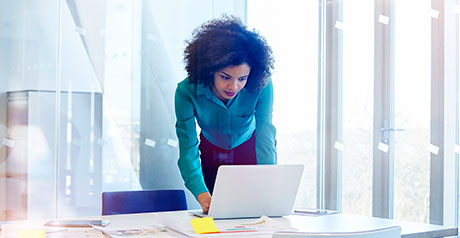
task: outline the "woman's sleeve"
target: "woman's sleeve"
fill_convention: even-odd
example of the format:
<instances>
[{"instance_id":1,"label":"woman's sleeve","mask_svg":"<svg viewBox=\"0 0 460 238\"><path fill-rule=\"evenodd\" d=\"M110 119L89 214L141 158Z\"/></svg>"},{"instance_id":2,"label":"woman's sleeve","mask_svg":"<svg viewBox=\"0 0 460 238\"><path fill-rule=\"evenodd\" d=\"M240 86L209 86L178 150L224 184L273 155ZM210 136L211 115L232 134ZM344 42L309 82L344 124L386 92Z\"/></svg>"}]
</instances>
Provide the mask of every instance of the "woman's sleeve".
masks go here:
<instances>
[{"instance_id":1,"label":"woman's sleeve","mask_svg":"<svg viewBox=\"0 0 460 238\"><path fill-rule=\"evenodd\" d=\"M273 99L273 87L271 79L267 86L263 88L259 96L255 111L256 125L256 150L257 160L258 164L276 164L277 159L276 156L276 143L275 145L276 130L272 123Z\"/></svg>"},{"instance_id":2,"label":"woman's sleeve","mask_svg":"<svg viewBox=\"0 0 460 238\"><path fill-rule=\"evenodd\" d=\"M195 197L204 192L209 192L205 184L202 172L198 146L198 140L196 130L196 122L193 104L190 97L189 97L183 92L179 86L176 90L175 95L176 131L179 143L179 155L178 166L186 187L188 188Z\"/></svg>"}]
</instances>

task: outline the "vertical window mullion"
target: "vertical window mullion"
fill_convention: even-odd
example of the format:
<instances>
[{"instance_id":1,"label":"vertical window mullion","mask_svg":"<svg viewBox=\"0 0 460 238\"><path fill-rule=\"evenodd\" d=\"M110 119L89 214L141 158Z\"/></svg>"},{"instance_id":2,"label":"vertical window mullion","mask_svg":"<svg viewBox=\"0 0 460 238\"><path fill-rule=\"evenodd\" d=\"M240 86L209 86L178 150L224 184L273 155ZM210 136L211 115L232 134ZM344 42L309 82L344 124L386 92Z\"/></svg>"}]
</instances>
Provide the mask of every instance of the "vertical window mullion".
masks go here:
<instances>
[{"instance_id":1,"label":"vertical window mullion","mask_svg":"<svg viewBox=\"0 0 460 238\"><path fill-rule=\"evenodd\" d=\"M318 153L318 208L322 209L335 210L341 211L341 162L342 152L334 148L336 142L342 143L342 90L341 86L342 78L342 32L335 28L335 23L342 20L342 1L323 1L322 0L320 16L321 16L320 23L320 51L319 55L320 63L319 85L320 91L319 99L320 99L318 123L319 124Z\"/></svg>"},{"instance_id":2,"label":"vertical window mullion","mask_svg":"<svg viewBox=\"0 0 460 238\"><path fill-rule=\"evenodd\" d=\"M442 225L443 223L443 202L444 198L443 189L444 179L443 175L444 159L445 152L443 148L444 142L444 57L444 15L442 10L444 6L444 1L431 0L431 8L440 11L439 17L437 19L433 18L431 20L431 108L430 139L431 144L440 147L438 154L430 153L430 223Z\"/></svg>"},{"instance_id":3,"label":"vertical window mullion","mask_svg":"<svg viewBox=\"0 0 460 238\"><path fill-rule=\"evenodd\" d=\"M393 178L394 165L393 161L394 155L394 134L388 132L388 137L384 137L384 133L383 128L394 128L394 26L395 22L394 15L394 0L375 0L374 21L374 105L374 131L373 154L373 186L372 190L373 204L372 213L374 217L393 218L393 206L394 176ZM389 152L385 153L377 149L380 142L389 145ZM390 18L387 23L378 20L386 17Z\"/></svg>"},{"instance_id":4,"label":"vertical window mullion","mask_svg":"<svg viewBox=\"0 0 460 238\"><path fill-rule=\"evenodd\" d=\"M325 209L324 202L324 175L325 141L325 119L326 117L325 112L326 108L325 103L325 85L326 85L325 81L326 73L325 66L326 36L326 0L319 0L319 23L318 30L319 28L318 37L318 93L318 100L317 131L317 200L317 209Z\"/></svg>"},{"instance_id":5,"label":"vertical window mullion","mask_svg":"<svg viewBox=\"0 0 460 238\"><path fill-rule=\"evenodd\" d=\"M438 154L430 154L430 223L451 226L457 226L458 220L458 163L457 156L454 152L454 146L458 140L456 132L458 128L458 86L458 52L459 48L458 35L458 16L453 10L458 2L454 0L439 1L431 0L431 8L439 12L438 18L431 18L431 108L430 143L440 147Z\"/></svg>"},{"instance_id":6,"label":"vertical window mullion","mask_svg":"<svg viewBox=\"0 0 460 238\"><path fill-rule=\"evenodd\" d=\"M454 227L458 226L458 154L455 153L455 144L458 144L458 80L459 60L458 62L459 46L459 40L458 36L459 32L458 15L451 9L455 9L458 0L445 0L441 9L439 9L439 14L444 16L444 47L443 49L445 62L443 66L444 70L444 107L444 142L443 146L444 156L443 175L444 179L443 190L443 225ZM457 128L454 130L451 128Z\"/></svg>"}]
</instances>

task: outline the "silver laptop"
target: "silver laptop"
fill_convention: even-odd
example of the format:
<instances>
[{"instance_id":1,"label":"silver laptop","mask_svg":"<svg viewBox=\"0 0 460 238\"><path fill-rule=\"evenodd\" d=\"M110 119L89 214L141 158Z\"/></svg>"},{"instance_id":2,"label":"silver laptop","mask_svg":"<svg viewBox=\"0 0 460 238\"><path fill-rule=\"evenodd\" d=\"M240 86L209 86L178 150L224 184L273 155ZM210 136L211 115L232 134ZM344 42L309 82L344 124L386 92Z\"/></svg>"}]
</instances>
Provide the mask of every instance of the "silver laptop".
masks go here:
<instances>
[{"instance_id":1,"label":"silver laptop","mask_svg":"<svg viewBox=\"0 0 460 238\"><path fill-rule=\"evenodd\" d=\"M304 167L303 165L224 165L219 167L209 210L207 216L217 219L259 217L263 215L270 216L283 216L291 214L300 182Z\"/></svg>"}]
</instances>

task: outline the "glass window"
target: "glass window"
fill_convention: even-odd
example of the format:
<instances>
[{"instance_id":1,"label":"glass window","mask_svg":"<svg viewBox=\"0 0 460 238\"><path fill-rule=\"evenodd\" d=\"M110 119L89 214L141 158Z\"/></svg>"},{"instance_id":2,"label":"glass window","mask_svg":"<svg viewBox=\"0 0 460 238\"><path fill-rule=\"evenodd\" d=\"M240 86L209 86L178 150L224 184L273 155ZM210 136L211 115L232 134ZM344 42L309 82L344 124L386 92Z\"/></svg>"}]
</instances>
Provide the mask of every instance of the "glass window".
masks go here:
<instances>
[{"instance_id":1,"label":"glass window","mask_svg":"<svg viewBox=\"0 0 460 238\"><path fill-rule=\"evenodd\" d=\"M318 47L318 2L312 1L282 1L248 0L248 27L257 29L264 35L271 46L275 57L275 69L272 78L274 86L275 99L274 104L273 119L277 132L277 156L279 164L288 163L304 164L305 168L295 206L300 207L316 207L316 182L317 158L316 153L317 143L317 119L318 65L317 61Z\"/></svg>"},{"instance_id":2,"label":"glass window","mask_svg":"<svg viewBox=\"0 0 460 238\"><path fill-rule=\"evenodd\" d=\"M343 3L343 27L336 29L343 32L343 106L342 110L343 118L343 130L342 135L344 147L342 158L342 211L345 213L372 216L372 206L373 132L373 119L374 107L373 103L374 91L374 44L374 2L364 0L362 1L348 1ZM336 27L341 25L335 23Z\"/></svg>"},{"instance_id":3,"label":"glass window","mask_svg":"<svg viewBox=\"0 0 460 238\"><path fill-rule=\"evenodd\" d=\"M431 1L413 1L399 1L395 3L395 83L394 87L395 129L403 129L403 131L395 131L394 168L394 219L429 223L430 159L430 141L431 89L431 17L430 13ZM432 145L439 148L440 145Z\"/></svg>"}]
</instances>

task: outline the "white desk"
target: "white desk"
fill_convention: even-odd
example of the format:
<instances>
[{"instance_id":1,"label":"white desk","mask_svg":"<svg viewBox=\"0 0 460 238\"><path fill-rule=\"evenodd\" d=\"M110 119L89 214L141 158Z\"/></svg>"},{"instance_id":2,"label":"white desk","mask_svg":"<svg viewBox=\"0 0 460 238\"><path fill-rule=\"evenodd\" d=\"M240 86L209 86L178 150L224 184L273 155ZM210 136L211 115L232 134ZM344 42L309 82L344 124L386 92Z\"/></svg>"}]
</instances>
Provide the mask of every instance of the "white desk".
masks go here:
<instances>
[{"instance_id":1,"label":"white desk","mask_svg":"<svg viewBox=\"0 0 460 238\"><path fill-rule=\"evenodd\" d=\"M430 237L443 237L454 236L458 234L458 229L456 228L435 225L406 222L401 222L387 219L341 214L332 214L330 215L316 216L294 215L278 218L273 218L279 221L285 222L300 231L317 232L336 232L359 231L369 230L383 228L396 225L400 225L402 229L402 237L406 238L419 237L427 238ZM196 217L190 215L185 211L179 211L177 212L147 213L140 214L118 215L113 216L93 217L111 220L109 227L114 229L118 228L142 226L146 226L157 223L165 223L165 221L171 222L173 220L180 223L185 226L188 226L188 229L193 229L189 220ZM251 235L248 233L235 233L234 236L255 237L271 237L271 234L257 235ZM253 221L256 219L239 219L240 223ZM216 225L223 224L229 221L223 220L216 220ZM214 237L223 235L211 234L199 236L202 237Z\"/></svg>"}]
</instances>

